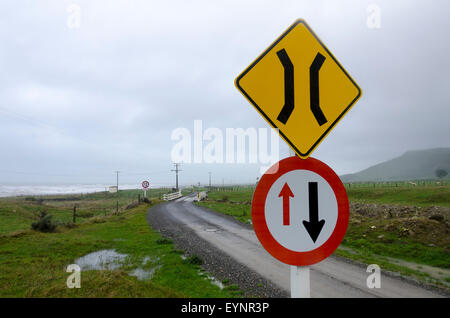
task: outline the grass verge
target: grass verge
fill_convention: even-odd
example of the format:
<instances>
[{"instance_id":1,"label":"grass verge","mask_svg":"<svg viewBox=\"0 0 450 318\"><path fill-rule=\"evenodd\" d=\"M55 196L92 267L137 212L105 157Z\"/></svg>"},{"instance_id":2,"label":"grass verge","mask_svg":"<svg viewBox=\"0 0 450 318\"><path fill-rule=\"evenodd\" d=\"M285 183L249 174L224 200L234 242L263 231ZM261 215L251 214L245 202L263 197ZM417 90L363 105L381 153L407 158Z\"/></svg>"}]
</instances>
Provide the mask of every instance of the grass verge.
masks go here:
<instances>
[{"instance_id":1,"label":"grass verge","mask_svg":"<svg viewBox=\"0 0 450 318\"><path fill-rule=\"evenodd\" d=\"M241 296L240 291L236 291L232 286L221 289L202 273L199 263L190 261L181 257L183 252L176 249L171 241L162 238L160 234L151 229L144 218L150 205L142 204L137 207L107 216L99 215L71 228L59 226L56 233L41 233L26 229L0 234L0 297L223 297L227 298ZM90 253L105 249L112 249L127 256L121 267L115 270L90 270L81 272L81 288L68 289L65 283L70 274L66 272L67 265L74 263L75 259ZM153 272L152 279L141 280L129 274L136 269ZM2 222L6 219L1 213L0 218ZM9 223L12 217L7 216Z\"/></svg>"}]
</instances>

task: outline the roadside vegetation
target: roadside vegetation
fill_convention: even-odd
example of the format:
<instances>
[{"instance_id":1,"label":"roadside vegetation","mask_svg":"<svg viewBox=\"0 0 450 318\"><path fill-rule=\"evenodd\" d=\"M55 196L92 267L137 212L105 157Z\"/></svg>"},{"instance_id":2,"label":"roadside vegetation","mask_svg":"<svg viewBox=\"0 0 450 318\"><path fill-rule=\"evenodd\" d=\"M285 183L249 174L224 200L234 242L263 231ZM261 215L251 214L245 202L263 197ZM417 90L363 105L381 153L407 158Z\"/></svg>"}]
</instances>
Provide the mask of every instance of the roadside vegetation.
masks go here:
<instances>
[{"instance_id":1,"label":"roadside vegetation","mask_svg":"<svg viewBox=\"0 0 450 318\"><path fill-rule=\"evenodd\" d=\"M160 202L156 190L153 198L146 202L137 203L137 197L142 191L119 191L119 194L99 193L76 196L72 195L40 197L5 198L0 200L0 297L226 297L241 297L241 292L233 286L222 286L201 269L202 260L196 255L187 256L175 248L172 241L164 238L147 224L145 216L151 206ZM81 288L68 289L66 282L71 273L66 272L67 266L79 258L98 251L112 251L124 256L115 269L87 270L81 269ZM50 231L32 230L32 224L44 219L55 227ZM74 204L78 204L76 224L72 222ZM119 201L119 210L115 210Z\"/></svg>"},{"instance_id":2,"label":"roadside vegetation","mask_svg":"<svg viewBox=\"0 0 450 318\"><path fill-rule=\"evenodd\" d=\"M4 198L0 198L0 234L23 229L29 229L31 222L37 221L43 212L52 216L52 220L57 224L61 225L73 223L73 212L75 207L75 223L80 224L96 216L105 216L114 212L118 209L120 211L132 207L135 202L139 200L143 200L143 190L122 190L117 193L102 192L83 194L55 195L41 196L27 196ZM160 198L162 194L170 192L170 189L153 189L147 192L147 197Z\"/></svg>"},{"instance_id":3,"label":"roadside vegetation","mask_svg":"<svg viewBox=\"0 0 450 318\"><path fill-rule=\"evenodd\" d=\"M251 202L253 194L253 188L241 188L234 191L209 191L207 200L199 202L197 204L208 208L221 213L235 217L238 220L244 223L249 224L251 223Z\"/></svg>"},{"instance_id":4,"label":"roadside vegetation","mask_svg":"<svg viewBox=\"0 0 450 318\"><path fill-rule=\"evenodd\" d=\"M368 264L376 263L380 265L382 269L396 272L445 289L450 290L450 185L423 184L413 186L409 184L401 186L376 184L361 185L345 184L350 202L350 219L347 233L340 247L335 251L336 255ZM197 204L234 217L243 223L251 224L251 203L253 192L253 187L236 189L218 188L208 193L208 199Z\"/></svg>"},{"instance_id":5,"label":"roadside vegetation","mask_svg":"<svg viewBox=\"0 0 450 318\"><path fill-rule=\"evenodd\" d=\"M346 187L349 198L350 201L368 203L379 203L407 205L422 207L439 206L446 207L450 207L450 184L444 185L429 184L425 183L424 184L415 186L399 186L395 187L389 186L357 186L355 185Z\"/></svg>"}]
</instances>

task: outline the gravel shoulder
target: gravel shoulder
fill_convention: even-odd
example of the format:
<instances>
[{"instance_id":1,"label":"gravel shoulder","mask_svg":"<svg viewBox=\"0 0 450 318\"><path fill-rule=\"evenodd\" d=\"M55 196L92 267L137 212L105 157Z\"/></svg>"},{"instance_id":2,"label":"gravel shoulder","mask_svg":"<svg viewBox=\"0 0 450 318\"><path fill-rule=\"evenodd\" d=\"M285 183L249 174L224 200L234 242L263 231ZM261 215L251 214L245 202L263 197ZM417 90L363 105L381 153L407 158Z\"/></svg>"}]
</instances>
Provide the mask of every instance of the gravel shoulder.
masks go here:
<instances>
[{"instance_id":1,"label":"gravel shoulder","mask_svg":"<svg viewBox=\"0 0 450 318\"><path fill-rule=\"evenodd\" d=\"M284 298L289 296L287 292L279 288L272 283L229 256L205 240L201 238L192 230L186 227L182 227L172 220L166 209L169 203L163 203L154 207L149 210L146 217L149 224L153 229L158 231L164 236L173 240L176 247L185 251L187 256L196 255L200 257L203 261L202 268L221 281L227 280L230 284L236 284L243 292L245 297L257 297Z\"/></svg>"}]
</instances>

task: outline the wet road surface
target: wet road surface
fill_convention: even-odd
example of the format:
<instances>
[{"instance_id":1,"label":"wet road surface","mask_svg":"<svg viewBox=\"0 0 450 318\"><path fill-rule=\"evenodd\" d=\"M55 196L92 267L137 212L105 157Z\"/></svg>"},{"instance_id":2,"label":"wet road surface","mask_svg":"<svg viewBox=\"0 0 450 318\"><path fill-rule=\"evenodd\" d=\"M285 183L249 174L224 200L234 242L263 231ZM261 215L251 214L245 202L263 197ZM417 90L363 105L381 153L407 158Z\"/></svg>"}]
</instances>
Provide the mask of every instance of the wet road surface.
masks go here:
<instances>
[{"instance_id":1,"label":"wet road surface","mask_svg":"<svg viewBox=\"0 0 450 318\"><path fill-rule=\"evenodd\" d=\"M147 217L150 224L155 223L157 227L161 227L170 232L171 228L182 233L184 228L185 233L191 233L207 243L221 253L225 254L248 270L256 273L289 295L290 291L290 266L279 262L266 252L259 242L252 228L222 214L194 205L192 196L182 198L155 206L149 212ZM381 274L381 288L369 289L365 283L369 274L364 267L330 255L326 260L311 266L311 297L443 297L436 292L402 279ZM160 225L163 219L164 226ZM189 236L185 234L185 239Z\"/></svg>"}]
</instances>

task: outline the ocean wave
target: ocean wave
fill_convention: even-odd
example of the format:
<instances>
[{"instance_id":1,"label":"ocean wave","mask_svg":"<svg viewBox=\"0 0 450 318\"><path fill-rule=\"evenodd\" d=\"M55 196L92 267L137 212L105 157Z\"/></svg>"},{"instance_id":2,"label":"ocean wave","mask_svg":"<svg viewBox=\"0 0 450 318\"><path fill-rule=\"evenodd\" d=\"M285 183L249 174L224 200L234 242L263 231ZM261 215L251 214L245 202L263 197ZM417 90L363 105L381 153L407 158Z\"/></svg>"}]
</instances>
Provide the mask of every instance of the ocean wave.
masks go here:
<instances>
[{"instance_id":1,"label":"ocean wave","mask_svg":"<svg viewBox=\"0 0 450 318\"><path fill-rule=\"evenodd\" d=\"M70 194L78 194L98 192L107 191L110 185L98 184L91 184L87 185L79 184L73 185L0 185L0 197L28 196L29 195L47 195ZM119 189L140 189L139 185L119 185Z\"/></svg>"}]
</instances>

